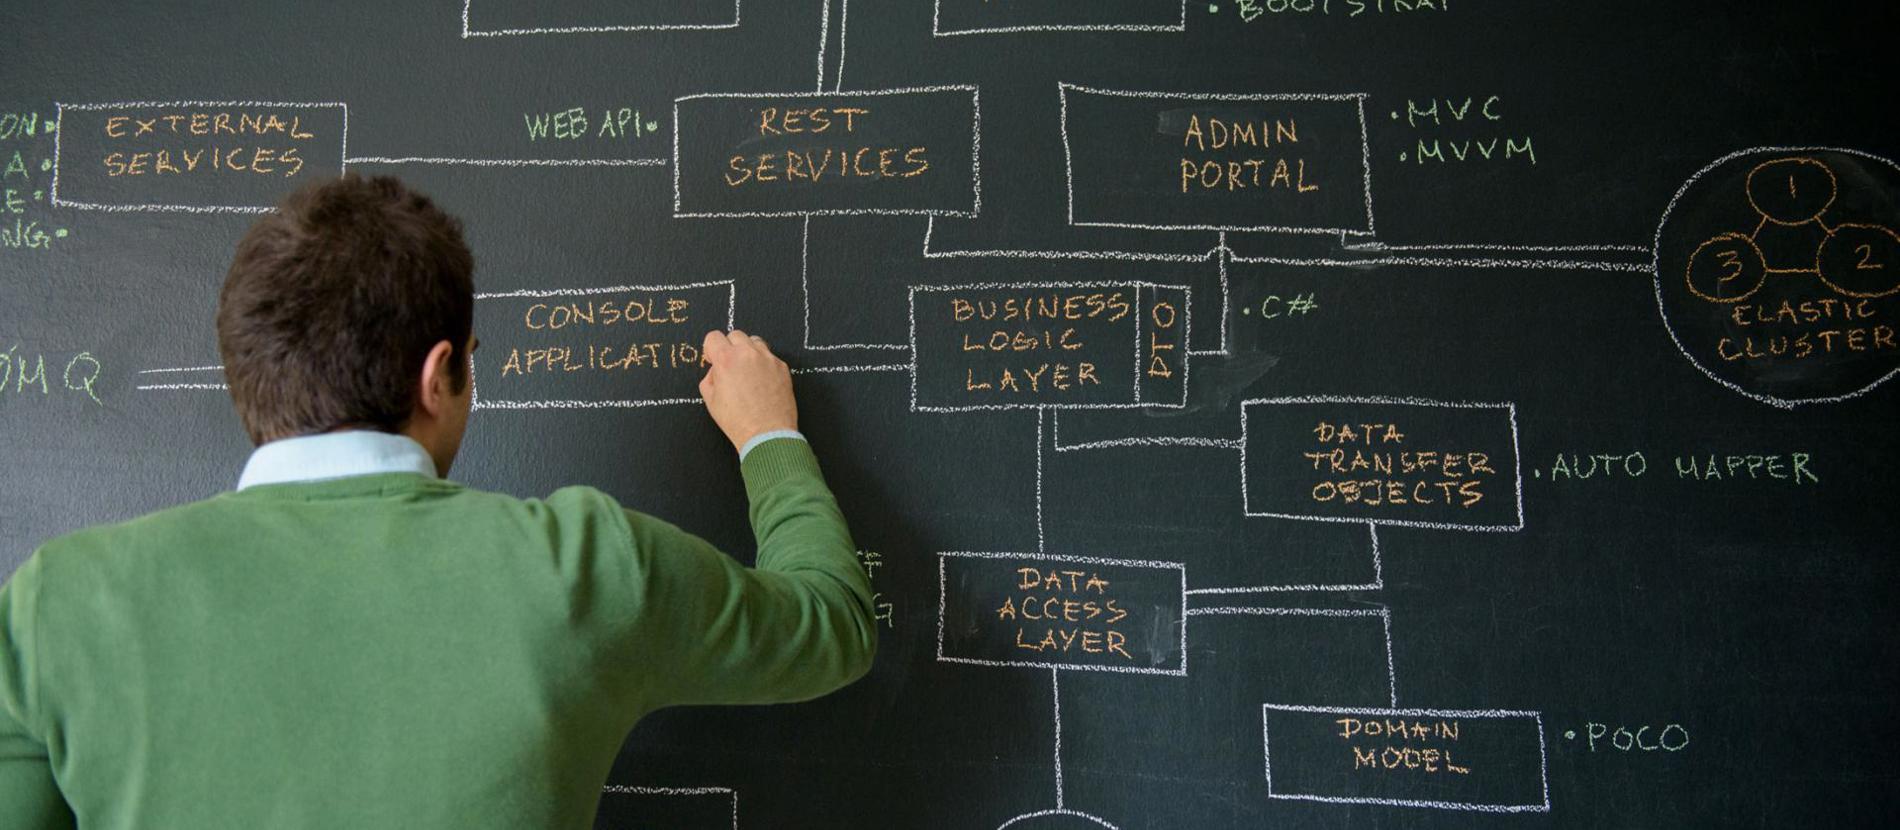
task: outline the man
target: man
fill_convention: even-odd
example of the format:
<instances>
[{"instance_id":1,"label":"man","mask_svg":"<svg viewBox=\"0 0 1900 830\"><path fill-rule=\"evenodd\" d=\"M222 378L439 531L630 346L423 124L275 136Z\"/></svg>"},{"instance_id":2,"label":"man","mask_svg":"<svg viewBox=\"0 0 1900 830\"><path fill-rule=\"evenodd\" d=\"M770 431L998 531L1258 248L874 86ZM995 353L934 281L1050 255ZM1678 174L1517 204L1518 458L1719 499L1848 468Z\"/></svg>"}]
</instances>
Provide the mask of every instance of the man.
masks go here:
<instances>
[{"instance_id":1,"label":"man","mask_svg":"<svg viewBox=\"0 0 1900 830\"><path fill-rule=\"evenodd\" d=\"M743 568L702 540L578 486L526 502L445 481L471 409L472 264L457 222L392 178L344 178L295 194L241 240L221 295L216 324L231 396L255 444L235 492L46 543L0 590L0 826L7 828L588 828L616 750L642 714L671 704L792 702L825 694L867 671L876 645L870 592L842 518L797 427L789 372L760 339L736 331L707 333L701 394L713 419L738 451L758 547L757 570Z\"/></svg>"}]
</instances>

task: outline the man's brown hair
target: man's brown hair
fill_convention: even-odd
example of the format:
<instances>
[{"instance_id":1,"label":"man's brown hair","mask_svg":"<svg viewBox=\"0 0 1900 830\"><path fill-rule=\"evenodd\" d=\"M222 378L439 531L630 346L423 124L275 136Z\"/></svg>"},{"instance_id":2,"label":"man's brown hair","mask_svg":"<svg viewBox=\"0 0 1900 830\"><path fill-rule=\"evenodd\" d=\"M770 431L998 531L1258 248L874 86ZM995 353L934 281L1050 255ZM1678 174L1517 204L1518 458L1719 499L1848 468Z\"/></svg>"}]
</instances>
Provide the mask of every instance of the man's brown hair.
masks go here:
<instances>
[{"instance_id":1,"label":"man's brown hair","mask_svg":"<svg viewBox=\"0 0 1900 830\"><path fill-rule=\"evenodd\" d=\"M393 177L362 178L352 175L302 188L254 224L239 243L220 296L216 325L226 378L243 424L255 444L354 425L390 432L401 430L412 412L423 359L438 341L452 343L451 380L458 394L464 383L473 310L472 257L464 242L460 222Z\"/></svg>"}]
</instances>

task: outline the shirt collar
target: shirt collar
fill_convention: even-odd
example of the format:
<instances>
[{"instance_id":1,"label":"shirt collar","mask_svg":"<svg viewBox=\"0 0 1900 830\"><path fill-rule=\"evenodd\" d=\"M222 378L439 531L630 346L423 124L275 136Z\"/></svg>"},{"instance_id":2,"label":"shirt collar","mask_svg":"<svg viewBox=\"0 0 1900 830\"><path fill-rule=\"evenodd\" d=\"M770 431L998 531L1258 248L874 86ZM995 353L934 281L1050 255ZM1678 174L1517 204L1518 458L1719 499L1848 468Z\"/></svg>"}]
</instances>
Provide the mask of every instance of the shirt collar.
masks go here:
<instances>
[{"instance_id":1,"label":"shirt collar","mask_svg":"<svg viewBox=\"0 0 1900 830\"><path fill-rule=\"evenodd\" d=\"M360 430L335 432L277 440L256 448L248 459L237 485L238 490L261 485L315 481L383 473L416 473L433 478L437 476L433 460L421 445L407 436L375 431Z\"/></svg>"}]
</instances>

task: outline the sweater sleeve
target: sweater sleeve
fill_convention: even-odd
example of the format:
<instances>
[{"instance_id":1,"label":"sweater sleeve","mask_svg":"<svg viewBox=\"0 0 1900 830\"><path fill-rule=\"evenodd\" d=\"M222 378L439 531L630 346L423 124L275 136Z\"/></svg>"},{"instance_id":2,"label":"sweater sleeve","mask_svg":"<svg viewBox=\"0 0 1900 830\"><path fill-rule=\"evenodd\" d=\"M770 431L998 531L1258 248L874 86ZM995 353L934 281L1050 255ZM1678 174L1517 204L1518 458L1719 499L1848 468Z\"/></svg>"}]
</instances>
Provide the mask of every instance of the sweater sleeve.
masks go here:
<instances>
[{"instance_id":1,"label":"sweater sleeve","mask_svg":"<svg viewBox=\"0 0 1900 830\"><path fill-rule=\"evenodd\" d=\"M37 556L22 566L6 584L0 586L0 816L7 816L6 827L24 830L49 830L73 827L75 819L53 779L48 749L37 731L38 691L36 680L36 612L40 583L39 560Z\"/></svg>"},{"instance_id":2,"label":"sweater sleeve","mask_svg":"<svg viewBox=\"0 0 1900 830\"><path fill-rule=\"evenodd\" d=\"M746 568L704 541L662 521L629 510L627 516L643 592L640 630L654 705L695 704L754 704L801 701L833 691L868 672L875 652L876 631L871 592L843 518L808 445L802 440L778 439L759 444L741 463L758 550L757 568Z\"/></svg>"}]
</instances>

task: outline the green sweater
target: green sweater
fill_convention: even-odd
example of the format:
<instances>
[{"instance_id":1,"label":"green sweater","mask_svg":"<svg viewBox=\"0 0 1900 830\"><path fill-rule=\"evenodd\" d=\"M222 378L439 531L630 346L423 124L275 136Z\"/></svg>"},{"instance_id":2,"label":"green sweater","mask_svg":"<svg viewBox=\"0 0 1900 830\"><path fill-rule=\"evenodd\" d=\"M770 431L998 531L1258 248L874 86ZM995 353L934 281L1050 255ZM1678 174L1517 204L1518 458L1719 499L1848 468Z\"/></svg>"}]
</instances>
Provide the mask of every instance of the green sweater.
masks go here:
<instances>
[{"instance_id":1,"label":"green sweater","mask_svg":"<svg viewBox=\"0 0 1900 830\"><path fill-rule=\"evenodd\" d=\"M876 646L870 591L842 517L805 442L773 439L754 448L741 465L758 546L757 569L745 569L701 539L579 486L526 502L407 472L254 487L116 525L84 530L46 544L0 588L0 826L110 828L589 828L617 748L642 715L668 705L797 702L832 691L867 672Z\"/></svg>"}]
</instances>

